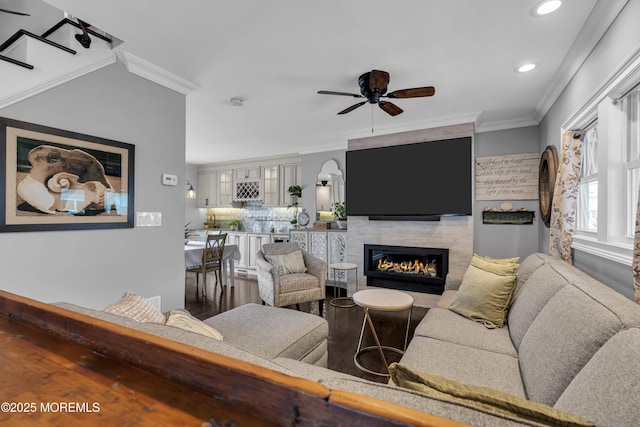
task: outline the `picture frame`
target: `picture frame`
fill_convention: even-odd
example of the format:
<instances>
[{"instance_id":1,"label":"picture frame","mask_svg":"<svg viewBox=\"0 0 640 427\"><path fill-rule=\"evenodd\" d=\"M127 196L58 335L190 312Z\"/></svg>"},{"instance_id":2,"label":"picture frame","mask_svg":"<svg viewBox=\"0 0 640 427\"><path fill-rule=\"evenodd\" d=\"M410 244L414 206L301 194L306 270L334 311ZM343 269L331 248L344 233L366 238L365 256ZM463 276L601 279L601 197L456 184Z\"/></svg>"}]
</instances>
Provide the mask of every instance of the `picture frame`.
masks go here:
<instances>
[{"instance_id":1,"label":"picture frame","mask_svg":"<svg viewBox=\"0 0 640 427\"><path fill-rule=\"evenodd\" d=\"M0 232L10 232L134 228L134 173L135 145L26 122L0 117Z\"/></svg>"}]
</instances>

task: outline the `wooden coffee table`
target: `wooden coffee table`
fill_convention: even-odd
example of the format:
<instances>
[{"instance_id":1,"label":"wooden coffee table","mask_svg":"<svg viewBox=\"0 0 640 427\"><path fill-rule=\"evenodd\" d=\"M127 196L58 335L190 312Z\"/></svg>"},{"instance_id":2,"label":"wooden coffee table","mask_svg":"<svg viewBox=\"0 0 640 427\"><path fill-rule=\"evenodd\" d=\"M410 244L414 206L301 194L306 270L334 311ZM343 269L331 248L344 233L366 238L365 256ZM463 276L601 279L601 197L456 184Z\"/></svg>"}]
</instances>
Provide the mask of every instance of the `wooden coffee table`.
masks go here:
<instances>
[{"instance_id":1,"label":"wooden coffee table","mask_svg":"<svg viewBox=\"0 0 640 427\"><path fill-rule=\"evenodd\" d=\"M364 317L357 350L354 356L354 363L362 371L375 375L389 377L388 363L384 353L385 350L400 354L404 354L408 341L409 329L414 298L405 293L399 291L386 289L368 289L357 292L353 294L353 300L355 304L362 307L364 311ZM381 345L371 318L370 311L399 311L408 310L408 315L403 349L399 349L394 347ZM373 371L361 365L359 358L364 353L377 350L387 372L381 372ZM377 345L362 348L362 343L363 337L367 323Z\"/></svg>"}]
</instances>

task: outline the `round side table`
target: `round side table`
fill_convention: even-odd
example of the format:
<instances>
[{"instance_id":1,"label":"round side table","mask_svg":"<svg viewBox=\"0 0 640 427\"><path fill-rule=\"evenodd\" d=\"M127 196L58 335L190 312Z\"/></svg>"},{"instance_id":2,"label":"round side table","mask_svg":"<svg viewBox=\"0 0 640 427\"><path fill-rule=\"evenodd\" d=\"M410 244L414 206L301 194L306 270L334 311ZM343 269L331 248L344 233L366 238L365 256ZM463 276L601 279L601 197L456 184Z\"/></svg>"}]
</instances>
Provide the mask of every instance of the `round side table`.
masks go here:
<instances>
[{"instance_id":1,"label":"round side table","mask_svg":"<svg viewBox=\"0 0 640 427\"><path fill-rule=\"evenodd\" d=\"M330 301L330 305L341 308L346 308L355 307L356 305L351 297L341 297L337 296L336 289L340 287L336 279L337 271L345 271L347 278L347 291L348 289L348 271L355 269L356 291L358 291L357 265L352 263L334 263L329 265L329 268L333 270L334 292L334 298Z\"/></svg>"},{"instance_id":2,"label":"round side table","mask_svg":"<svg viewBox=\"0 0 640 427\"><path fill-rule=\"evenodd\" d=\"M386 358L384 354L385 350L400 354L404 354L408 343L409 330L413 305L413 297L405 293L399 291L386 289L367 289L353 294L353 301L364 309L364 317L358 345L354 358L354 362L357 367L364 372L380 376L389 377L389 366ZM399 311L408 310L408 315L405 334L404 349L399 349L394 347L381 345L371 318L370 310L377 311ZM361 365L358 359L363 353L377 350L385 367L386 372L373 371ZM376 345L362 348L362 342L365 329L368 324Z\"/></svg>"}]
</instances>

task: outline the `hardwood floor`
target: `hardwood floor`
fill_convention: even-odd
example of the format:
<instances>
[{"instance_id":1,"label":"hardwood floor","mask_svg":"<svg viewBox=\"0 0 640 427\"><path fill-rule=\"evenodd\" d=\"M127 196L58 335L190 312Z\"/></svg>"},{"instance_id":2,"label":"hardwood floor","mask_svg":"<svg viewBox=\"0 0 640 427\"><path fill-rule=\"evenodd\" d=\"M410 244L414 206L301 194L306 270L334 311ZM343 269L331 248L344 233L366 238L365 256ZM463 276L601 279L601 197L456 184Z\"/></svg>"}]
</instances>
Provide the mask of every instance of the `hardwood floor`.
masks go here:
<instances>
[{"instance_id":1,"label":"hardwood floor","mask_svg":"<svg viewBox=\"0 0 640 427\"><path fill-rule=\"evenodd\" d=\"M389 380L385 377L368 374L358 369L354 364L353 357L356 351L364 316L363 311L360 307L346 308L338 308L329 304L333 296L333 289L328 281L323 317L329 322L328 351L328 369L350 374L373 381L385 383ZM238 274L235 278L235 286L220 293L220 285L214 290L215 279L212 273L208 278L207 298L203 298L200 292L197 296L195 285L195 275L188 274L186 288L185 307L192 315L202 320L244 304L253 303L261 304L256 276ZM408 312L371 312L372 319L382 345L386 345L398 348L403 348ZM369 352L361 356L360 363L369 369L376 371L384 369L377 352ZM409 341L417 325L427 312L427 308L413 307L409 333ZM375 345L367 326L363 339L363 346ZM389 362L398 361L401 355L390 352L385 352ZM308 306L300 308L308 311Z\"/></svg>"}]
</instances>

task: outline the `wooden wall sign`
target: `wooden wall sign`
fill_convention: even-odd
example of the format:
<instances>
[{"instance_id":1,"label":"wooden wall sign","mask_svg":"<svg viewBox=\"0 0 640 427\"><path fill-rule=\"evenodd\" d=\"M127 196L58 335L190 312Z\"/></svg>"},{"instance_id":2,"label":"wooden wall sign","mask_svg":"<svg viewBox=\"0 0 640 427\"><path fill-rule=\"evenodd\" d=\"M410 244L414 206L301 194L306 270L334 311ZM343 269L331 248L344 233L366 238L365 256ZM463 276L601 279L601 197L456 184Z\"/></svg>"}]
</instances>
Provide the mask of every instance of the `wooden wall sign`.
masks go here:
<instances>
[{"instance_id":1,"label":"wooden wall sign","mask_svg":"<svg viewBox=\"0 0 640 427\"><path fill-rule=\"evenodd\" d=\"M476 176L475 180L476 192L476 200L538 200L538 180L539 158L538 153L523 153L509 155L481 157L476 157Z\"/></svg>"}]
</instances>

